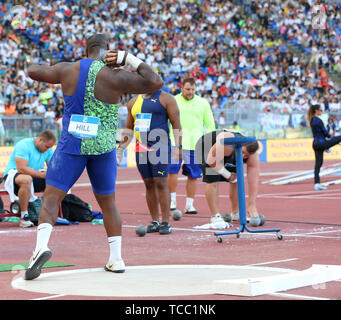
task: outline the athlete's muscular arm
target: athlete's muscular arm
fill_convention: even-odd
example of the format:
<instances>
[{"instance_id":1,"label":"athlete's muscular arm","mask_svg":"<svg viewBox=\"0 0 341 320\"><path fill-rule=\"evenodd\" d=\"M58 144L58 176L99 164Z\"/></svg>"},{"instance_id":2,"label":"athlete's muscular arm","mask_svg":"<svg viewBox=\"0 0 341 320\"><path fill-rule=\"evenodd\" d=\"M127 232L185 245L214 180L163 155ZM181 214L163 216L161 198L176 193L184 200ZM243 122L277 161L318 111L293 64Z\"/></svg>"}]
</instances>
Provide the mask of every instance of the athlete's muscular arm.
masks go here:
<instances>
[{"instance_id":1,"label":"athlete's muscular arm","mask_svg":"<svg viewBox=\"0 0 341 320\"><path fill-rule=\"evenodd\" d=\"M176 100L175 99L172 95L163 91L162 92L160 96L160 101L163 106L165 106L169 120L172 126L174 138L176 146L180 146L182 142L182 133L180 121L180 116L179 111Z\"/></svg>"},{"instance_id":2,"label":"athlete's muscular arm","mask_svg":"<svg viewBox=\"0 0 341 320\"><path fill-rule=\"evenodd\" d=\"M163 81L159 75L153 71L151 67L139 59L129 53L125 51L114 51L110 50L105 54L104 61L109 67L112 66L116 67L119 66L128 65L138 72L128 72L124 70L120 69L113 69L109 77L113 88L122 92L122 94L127 93L152 93L162 88L163 84Z\"/></svg>"},{"instance_id":3,"label":"athlete's muscular arm","mask_svg":"<svg viewBox=\"0 0 341 320\"><path fill-rule=\"evenodd\" d=\"M174 159L181 160L182 158L182 133L180 121L180 116L178 106L176 101L174 97L170 94L163 91L162 92L160 96L160 101L162 105L166 108L168 117L170 122L172 126L172 130L176 147L175 148L173 154Z\"/></svg>"},{"instance_id":4,"label":"athlete's muscular arm","mask_svg":"<svg viewBox=\"0 0 341 320\"><path fill-rule=\"evenodd\" d=\"M55 84L61 83L62 81L62 75L63 71L66 67L70 66L71 63L63 62L51 66L45 63L43 64L31 64L28 68L28 75L29 75L31 79L41 82L45 82Z\"/></svg>"},{"instance_id":5,"label":"athlete's muscular arm","mask_svg":"<svg viewBox=\"0 0 341 320\"><path fill-rule=\"evenodd\" d=\"M39 178L43 178L43 180L46 176L46 172L42 172L29 167L28 164L29 161L25 159L19 158L15 158L15 162L19 173L29 175L33 177Z\"/></svg>"}]
</instances>

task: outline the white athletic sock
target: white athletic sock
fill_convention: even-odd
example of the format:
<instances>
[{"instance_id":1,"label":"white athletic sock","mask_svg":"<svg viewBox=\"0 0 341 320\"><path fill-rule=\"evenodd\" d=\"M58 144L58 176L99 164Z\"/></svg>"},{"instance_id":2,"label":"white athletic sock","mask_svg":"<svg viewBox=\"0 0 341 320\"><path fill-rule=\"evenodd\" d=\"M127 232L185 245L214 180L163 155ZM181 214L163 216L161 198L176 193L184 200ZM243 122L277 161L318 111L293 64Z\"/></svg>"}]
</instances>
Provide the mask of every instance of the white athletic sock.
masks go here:
<instances>
[{"instance_id":1,"label":"white athletic sock","mask_svg":"<svg viewBox=\"0 0 341 320\"><path fill-rule=\"evenodd\" d=\"M170 196L172 201L176 201L176 192L172 192L171 194L170 192Z\"/></svg>"},{"instance_id":2,"label":"white athletic sock","mask_svg":"<svg viewBox=\"0 0 341 320\"><path fill-rule=\"evenodd\" d=\"M26 216L24 215L28 215L28 210L24 210L26 211L21 211L21 219L22 219Z\"/></svg>"},{"instance_id":3,"label":"white athletic sock","mask_svg":"<svg viewBox=\"0 0 341 320\"><path fill-rule=\"evenodd\" d=\"M108 237L108 240L110 249L110 253L109 262L114 262L119 259L122 259L121 254L121 245L122 237L120 236L111 236L113 237Z\"/></svg>"},{"instance_id":4,"label":"white athletic sock","mask_svg":"<svg viewBox=\"0 0 341 320\"><path fill-rule=\"evenodd\" d=\"M37 229L37 236L35 252L36 252L42 248L46 248L48 244L53 227L51 224L47 223L40 223Z\"/></svg>"},{"instance_id":5,"label":"white athletic sock","mask_svg":"<svg viewBox=\"0 0 341 320\"><path fill-rule=\"evenodd\" d=\"M194 199L192 198L186 198L186 207L191 207L193 205Z\"/></svg>"}]
</instances>

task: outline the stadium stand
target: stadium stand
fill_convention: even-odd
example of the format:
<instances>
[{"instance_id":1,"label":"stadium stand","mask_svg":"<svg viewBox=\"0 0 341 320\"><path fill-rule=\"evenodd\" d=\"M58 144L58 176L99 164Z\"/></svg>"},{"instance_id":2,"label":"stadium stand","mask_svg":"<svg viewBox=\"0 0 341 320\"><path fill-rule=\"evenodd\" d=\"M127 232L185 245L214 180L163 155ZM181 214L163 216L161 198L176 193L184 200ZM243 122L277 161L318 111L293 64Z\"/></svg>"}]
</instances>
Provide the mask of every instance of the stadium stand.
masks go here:
<instances>
[{"instance_id":1,"label":"stadium stand","mask_svg":"<svg viewBox=\"0 0 341 320\"><path fill-rule=\"evenodd\" d=\"M208 99L218 120L221 111L231 109L240 100L258 100L262 112L302 116L308 109L310 104L320 103L328 114L341 118L341 93L340 89L341 55L340 43L341 29L341 2L304 0L290 1L241 0L237 1L208 0L194 1L174 0L140 2L135 0L97 1L70 0L66 1L37 0L30 2L29 6L15 6L9 1L0 1L0 54L2 63L0 67L0 115L38 115L46 117L46 124L53 120L58 127L63 111L63 102L60 87L52 85L46 85L32 81L27 75L27 65L31 62L43 62L74 61L84 57L85 39L93 33L107 33L111 38L110 48L125 48L151 65L164 77L164 90L174 94L178 93L181 79L187 76L196 77L198 93ZM316 14L322 14L325 19L316 26ZM227 123L232 123L231 112L225 112ZM129 97L125 97L122 102L123 108ZM288 125L295 126L297 122L290 121ZM119 113L124 117L127 113L123 110Z\"/></svg>"}]
</instances>

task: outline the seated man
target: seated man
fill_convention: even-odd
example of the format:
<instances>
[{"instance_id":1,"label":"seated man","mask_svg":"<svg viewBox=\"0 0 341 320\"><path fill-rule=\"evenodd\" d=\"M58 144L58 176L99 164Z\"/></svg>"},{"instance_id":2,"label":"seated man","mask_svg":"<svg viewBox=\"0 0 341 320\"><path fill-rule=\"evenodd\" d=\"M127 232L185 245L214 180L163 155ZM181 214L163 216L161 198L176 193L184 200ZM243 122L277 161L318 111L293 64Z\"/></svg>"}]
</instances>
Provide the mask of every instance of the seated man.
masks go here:
<instances>
[{"instance_id":1,"label":"seated man","mask_svg":"<svg viewBox=\"0 0 341 320\"><path fill-rule=\"evenodd\" d=\"M44 170L45 164L49 162L53 154L52 148L56 142L56 137L52 131L46 130L41 133L37 138L26 138L19 141L15 146L5 170L4 181L5 179L5 189L9 192L12 203L17 195L18 196L21 212L20 227L31 227L34 225L32 221L30 221L28 213L28 202L35 199L34 192L41 192L45 190L45 183L46 171Z\"/></svg>"},{"instance_id":2,"label":"seated man","mask_svg":"<svg viewBox=\"0 0 341 320\"><path fill-rule=\"evenodd\" d=\"M236 158L234 146L221 144L221 139L226 138L241 137L241 133L225 130L217 130L206 134L200 138L196 144L196 156L201 165L203 173L203 180L206 184L206 188L205 193L211 216L211 224L216 228L225 228L226 224L220 213L218 201L219 197L218 182L226 181L231 183L230 188L230 197L232 209L232 220L239 220L238 191L236 181ZM248 193L249 191L247 214L248 218L254 217L258 217L258 212L256 206L256 199L258 190L259 172L260 165L259 156L257 153L259 146L257 140L255 142L242 147L243 161L247 166L247 171Z\"/></svg>"}]
</instances>

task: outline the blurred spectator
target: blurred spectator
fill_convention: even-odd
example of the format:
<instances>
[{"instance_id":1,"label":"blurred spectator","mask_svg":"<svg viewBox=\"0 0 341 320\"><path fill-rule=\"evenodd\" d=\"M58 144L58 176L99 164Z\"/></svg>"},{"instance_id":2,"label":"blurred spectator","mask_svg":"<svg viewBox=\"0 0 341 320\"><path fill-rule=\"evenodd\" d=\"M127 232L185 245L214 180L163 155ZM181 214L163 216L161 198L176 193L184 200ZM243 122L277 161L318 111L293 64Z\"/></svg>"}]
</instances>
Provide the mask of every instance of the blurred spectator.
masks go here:
<instances>
[{"instance_id":1,"label":"blurred spectator","mask_svg":"<svg viewBox=\"0 0 341 320\"><path fill-rule=\"evenodd\" d=\"M240 131L241 129L241 128L238 123L237 121L233 121L232 128L232 129L236 131Z\"/></svg>"},{"instance_id":2,"label":"blurred spectator","mask_svg":"<svg viewBox=\"0 0 341 320\"><path fill-rule=\"evenodd\" d=\"M308 128L309 126L308 122L305 115L303 115L299 125L300 125L300 128Z\"/></svg>"},{"instance_id":3,"label":"blurred spectator","mask_svg":"<svg viewBox=\"0 0 341 320\"><path fill-rule=\"evenodd\" d=\"M48 106L46 111L44 115L45 122L46 124L46 128L48 129L52 129L54 128L55 120L55 111L53 111L51 106Z\"/></svg>"},{"instance_id":4,"label":"blurred spectator","mask_svg":"<svg viewBox=\"0 0 341 320\"><path fill-rule=\"evenodd\" d=\"M334 119L331 117L329 117L328 120L328 122L326 126L327 131L331 137L335 136L336 130L336 126L334 122Z\"/></svg>"},{"instance_id":5,"label":"blurred spectator","mask_svg":"<svg viewBox=\"0 0 341 320\"><path fill-rule=\"evenodd\" d=\"M334 115L333 119L336 127L335 136L337 136L341 135L341 120L338 120L338 115Z\"/></svg>"},{"instance_id":6,"label":"blurred spectator","mask_svg":"<svg viewBox=\"0 0 341 320\"><path fill-rule=\"evenodd\" d=\"M218 127L221 128L225 128L226 125L225 114L224 112L220 112L220 114L218 120Z\"/></svg>"},{"instance_id":7,"label":"blurred spectator","mask_svg":"<svg viewBox=\"0 0 341 320\"><path fill-rule=\"evenodd\" d=\"M10 100L4 105L4 114L7 116L15 115L17 114L16 107L13 102L14 101Z\"/></svg>"}]
</instances>

